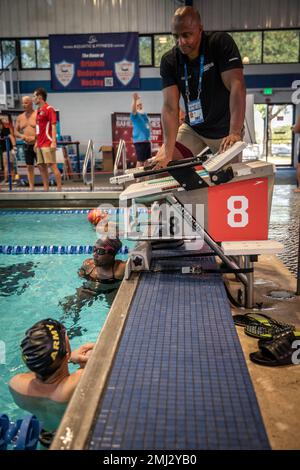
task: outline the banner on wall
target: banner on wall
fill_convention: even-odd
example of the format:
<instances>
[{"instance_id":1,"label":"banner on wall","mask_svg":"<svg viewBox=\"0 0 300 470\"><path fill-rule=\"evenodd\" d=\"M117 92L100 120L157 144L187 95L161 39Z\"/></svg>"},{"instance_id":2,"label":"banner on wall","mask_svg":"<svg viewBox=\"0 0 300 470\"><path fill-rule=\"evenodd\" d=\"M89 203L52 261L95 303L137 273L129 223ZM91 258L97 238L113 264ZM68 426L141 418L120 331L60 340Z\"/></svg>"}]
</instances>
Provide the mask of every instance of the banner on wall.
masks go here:
<instances>
[{"instance_id":1,"label":"banner on wall","mask_svg":"<svg viewBox=\"0 0 300 470\"><path fill-rule=\"evenodd\" d=\"M130 118L130 113L114 112L116 113L112 113L112 134L114 154L116 156L118 145L121 138L125 141L126 145L127 166L130 167L135 166L136 162L136 157L134 145L132 141L132 124ZM150 133L152 157L156 153L161 146L163 141L163 134L161 122L161 115L157 114L147 113L150 121L150 125L151 135Z\"/></svg>"},{"instance_id":2,"label":"banner on wall","mask_svg":"<svg viewBox=\"0 0 300 470\"><path fill-rule=\"evenodd\" d=\"M100 91L123 90L138 89L140 85L139 70L138 33L103 33L99 34L57 35L50 35L49 39L51 70L51 81L52 89L59 91L79 91L94 90Z\"/></svg>"}]
</instances>

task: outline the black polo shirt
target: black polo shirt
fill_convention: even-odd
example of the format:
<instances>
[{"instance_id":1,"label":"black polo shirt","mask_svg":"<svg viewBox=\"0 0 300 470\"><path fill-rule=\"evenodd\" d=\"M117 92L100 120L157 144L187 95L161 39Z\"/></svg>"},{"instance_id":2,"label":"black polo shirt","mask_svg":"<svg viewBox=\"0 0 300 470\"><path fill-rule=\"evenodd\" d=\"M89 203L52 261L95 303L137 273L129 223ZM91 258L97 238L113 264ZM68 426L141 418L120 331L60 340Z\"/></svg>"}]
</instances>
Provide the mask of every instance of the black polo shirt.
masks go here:
<instances>
[{"instance_id":1,"label":"black polo shirt","mask_svg":"<svg viewBox=\"0 0 300 470\"><path fill-rule=\"evenodd\" d=\"M162 79L162 88L166 88L173 85L177 85L179 90L185 101L186 113L185 123L189 124L186 99L184 64L187 63L187 68L190 96L190 100L197 99L199 76L199 69L200 55L204 52L204 71L202 79L202 88L200 97L203 111L204 122L192 127L197 133L205 137L215 139L222 138L228 135L230 124L229 93L222 81L221 77L221 73L230 69L243 68L241 57L238 49L233 39L229 34L221 32L215 32L209 33L203 32L201 41L199 57L193 60L189 60L187 56L181 53L177 45L170 51L163 55L161 60L160 71Z\"/></svg>"}]
</instances>

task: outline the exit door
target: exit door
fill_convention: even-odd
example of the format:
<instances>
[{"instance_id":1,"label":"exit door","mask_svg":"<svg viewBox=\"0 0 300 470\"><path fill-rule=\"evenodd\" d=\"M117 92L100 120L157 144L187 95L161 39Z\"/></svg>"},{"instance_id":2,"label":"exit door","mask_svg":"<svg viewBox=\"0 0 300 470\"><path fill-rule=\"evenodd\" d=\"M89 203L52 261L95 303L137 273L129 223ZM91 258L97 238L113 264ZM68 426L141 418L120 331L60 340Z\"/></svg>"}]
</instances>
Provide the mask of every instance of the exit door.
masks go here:
<instances>
[{"instance_id":1,"label":"exit door","mask_svg":"<svg viewBox=\"0 0 300 470\"><path fill-rule=\"evenodd\" d=\"M259 143L261 159L279 166L292 166L292 145L293 137L291 127L293 125L294 109L294 105L285 103L287 104L255 104L255 123L256 141Z\"/></svg>"}]
</instances>

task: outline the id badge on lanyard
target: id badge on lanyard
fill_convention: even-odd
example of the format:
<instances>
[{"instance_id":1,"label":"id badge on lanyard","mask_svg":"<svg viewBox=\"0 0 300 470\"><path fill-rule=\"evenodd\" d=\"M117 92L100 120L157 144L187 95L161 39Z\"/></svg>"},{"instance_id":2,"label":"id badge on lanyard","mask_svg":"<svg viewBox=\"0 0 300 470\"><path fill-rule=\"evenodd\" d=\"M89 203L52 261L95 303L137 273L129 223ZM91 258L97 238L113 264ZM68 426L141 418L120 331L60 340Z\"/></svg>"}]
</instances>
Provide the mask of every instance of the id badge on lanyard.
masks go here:
<instances>
[{"instance_id":1,"label":"id badge on lanyard","mask_svg":"<svg viewBox=\"0 0 300 470\"><path fill-rule=\"evenodd\" d=\"M188 104L188 109L189 121L191 126L195 125L200 124L204 121L202 108L200 99L196 99L198 100L189 101Z\"/></svg>"},{"instance_id":2,"label":"id badge on lanyard","mask_svg":"<svg viewBox=\"0 0 300 470\"><path fill-rule=\"evenodd\" d=\"M203 73L204 69L204 55L200 55L200 60L199 81L198 88L198 95L196 100L190 101L189 96L190 92L189 91L188 77L187 72L187 68L186 64L184 65L185 69L185 82L187 102L188 112L190 125L193 126L200 124L205 121L204 120L202 108L200 97Z\"/></svg>"}]
</instances>

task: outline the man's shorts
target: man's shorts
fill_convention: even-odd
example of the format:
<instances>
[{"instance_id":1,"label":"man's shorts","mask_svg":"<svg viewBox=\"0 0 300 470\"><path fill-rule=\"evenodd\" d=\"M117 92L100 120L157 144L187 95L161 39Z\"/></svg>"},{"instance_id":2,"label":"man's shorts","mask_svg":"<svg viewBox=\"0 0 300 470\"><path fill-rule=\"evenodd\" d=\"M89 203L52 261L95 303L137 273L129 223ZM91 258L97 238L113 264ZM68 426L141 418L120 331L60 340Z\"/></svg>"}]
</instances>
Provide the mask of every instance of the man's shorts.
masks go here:
<instances>
[{"instance_id":1,"label":"man's shorts","mask_svg":"<svg viewBox=\"0 0 300 470\"><path fill-rule=\"evenodd\" d=\"M176 145L177 149L182 153L184 158L187 158L195 156L201 152L204 148L208 146L213 153L217 152L221 143L223 139L210 139L202 136L195 132L190 126L185 123L183 123L179 128L177 136L176 141L179 145Z\"/></svg>"},{"instance_id":2,"label":"man's shorts","mask_svg":"<svg viewBox=\"0 0 300 470\"><path fill-rule=\"evenodd\" d=\"M148 159L151 158L151 143L146 141L147 142L140 142L134 143L135 150L138 162L144 162Z\"/></svg>"},{"instance_id":3,"label":"man's shorts","mask_svg":"<svg viewBox=\"0 0 300 470\"><path fill-rule=\"evenodd\" d=\"M25 161L27 165L34 165L36 160L36 154L34 150L34 145L30 145L26 144L25 143L24 148Z\"/></svg>"},{"instance_id":4,"label":"man's shorts","mask_svg":"<svg viewBox=\"0 0 300 470\"><path fill-rule=\"evenodd\" d=\"M37 148L37 164L47 164L56 163L56 149L48 147L43 147L41 148Z\"/></svg>"},{"instance_id":5,"label":"man's shorts","mask_svg":"<svg viewBox=\"0 0 300 470\"><path fill-rule=\"evenodd\" d=\"M209 147L212 153L217 153L223 138L216 139L212 139L204 137L195 132L190 126L184 123L179 127L175 145L177 150L180 152L183 158L190 158L199 154L205 147ZM242 153L239 153L230 163L236 163L242 161Z\"/></svg>"}]
</instances>

